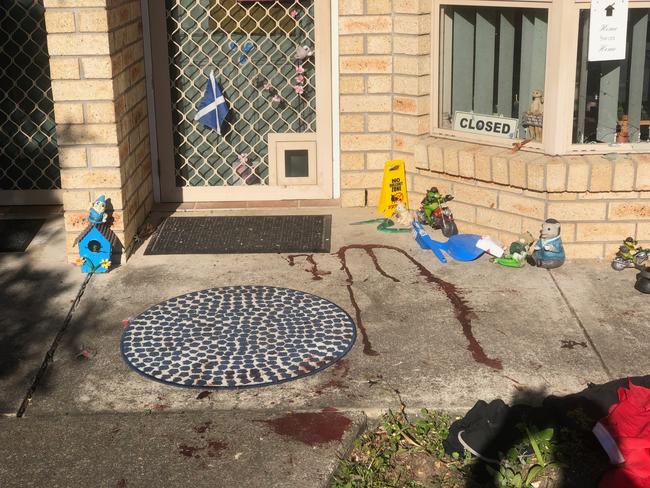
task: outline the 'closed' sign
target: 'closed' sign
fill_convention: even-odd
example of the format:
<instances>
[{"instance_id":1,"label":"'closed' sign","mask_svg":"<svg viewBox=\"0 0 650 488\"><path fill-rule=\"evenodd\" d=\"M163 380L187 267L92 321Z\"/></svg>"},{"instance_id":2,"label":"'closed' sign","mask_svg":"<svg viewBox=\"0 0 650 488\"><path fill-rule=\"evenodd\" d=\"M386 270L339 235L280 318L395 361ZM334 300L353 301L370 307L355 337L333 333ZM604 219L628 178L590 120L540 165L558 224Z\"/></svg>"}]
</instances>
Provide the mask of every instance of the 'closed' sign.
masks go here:
<instances>
[{"instance_id":1,"label":"'closed' sign","mask_svg":"<svg viewBox=\"0 0 650 488\"><path fill-rule=\"evenodd\" d=\"M486 135L512 139L516 137L518 125L518 119L485 115L469 112L456 111L454 115L454 122L453 126L454 130L469 132Z\"/></svg>"}]
</instances>

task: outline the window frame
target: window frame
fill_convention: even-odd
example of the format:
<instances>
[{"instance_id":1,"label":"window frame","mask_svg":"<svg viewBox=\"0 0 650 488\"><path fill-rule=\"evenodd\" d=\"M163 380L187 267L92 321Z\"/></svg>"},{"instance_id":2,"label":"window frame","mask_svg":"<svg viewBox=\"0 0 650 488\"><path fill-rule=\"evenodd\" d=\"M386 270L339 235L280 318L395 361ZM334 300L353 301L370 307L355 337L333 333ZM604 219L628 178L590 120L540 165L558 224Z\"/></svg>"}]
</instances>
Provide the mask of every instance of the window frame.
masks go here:
<instances>
[{"instance_id":1,"label":"window frame","mask_svg":"<svg viewBox=\"0 0 650 488\"><path fill-rule=\"evenodd\" d=\"M542 143L532 142L527 144L524 150L549 155L580 155L618 153L650 153L650 143L592 144L574 144L572 138L578 46L580 26L579 18L581 10L590 8L591 0L521 0L517 1L479 0L432 0L430 52L431 59L430 102L430 128L429 135L460 141L500 147L512 147L513 140L470 134L440 127L439 110L442 99L441 88L442 65L441 58L442 38L443 34L441 9L445 6L458 6L512 8L529 8L546 9L548 13L548 21L544 91L545 99L554 101L545 103L543 135ZM629 0L629 8L650 8L650 0Z\"/></svg>"}]
</instances>

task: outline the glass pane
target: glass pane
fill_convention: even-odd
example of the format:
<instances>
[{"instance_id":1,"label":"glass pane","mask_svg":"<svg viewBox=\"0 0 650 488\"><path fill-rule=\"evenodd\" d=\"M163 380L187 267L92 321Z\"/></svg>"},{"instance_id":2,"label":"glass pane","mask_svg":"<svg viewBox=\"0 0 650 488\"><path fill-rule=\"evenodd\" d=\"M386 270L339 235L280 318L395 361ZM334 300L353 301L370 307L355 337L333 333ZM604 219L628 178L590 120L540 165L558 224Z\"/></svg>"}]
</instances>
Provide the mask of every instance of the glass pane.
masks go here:
<instances>
[{"instance_id":1,"label":"glass pane","mask_svg":"<svg viewBox=\"0 0 650 488\"><path fill-rule=\"evenodd\" d=\"M441 16L441 83L439 123L441 128L464 130L484 135L514 138L518 137L541 141L542 135L547 29L547 9L533 9L486 7L459 7L443 6ZM458 112L471 113L474 117L464 116Z\"/></svg>"},{"instance_id":2,"label":"glass pane","mask_svg":"<svg viewBox=\"0 0 650 488\"><path fill-rule=\"evenodd\" d=\"M305 149L299 150L285 150L285 177L309 177L309 152Z\"/></svg>"},{"instance_id":3,"label":"glass pane","mask_svg":"<svg viewBox=\"0 0 650 488\"><path fill-rule=\"evenodd\" d=\"M630 9L628 19L626 59L616 61L588 61L590 11L582 10L580 16L580 38L578 51L573 126L573 142L579 144L605 143L609 144L626 143L650 142L650 53L648 46L650 40L648 24L650 9Z\"/></svg>"}]
</instances>

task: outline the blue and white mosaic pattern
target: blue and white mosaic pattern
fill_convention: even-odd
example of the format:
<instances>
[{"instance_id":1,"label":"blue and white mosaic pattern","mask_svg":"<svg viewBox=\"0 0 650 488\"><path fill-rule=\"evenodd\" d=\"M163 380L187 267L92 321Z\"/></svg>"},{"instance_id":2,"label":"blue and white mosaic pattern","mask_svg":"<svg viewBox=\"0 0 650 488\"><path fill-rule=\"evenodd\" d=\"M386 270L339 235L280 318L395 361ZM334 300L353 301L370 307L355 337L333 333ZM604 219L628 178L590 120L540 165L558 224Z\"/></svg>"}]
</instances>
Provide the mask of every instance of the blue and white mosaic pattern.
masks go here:
<instances>
[{"instance_id":1,"label":"blue and white mosaic pattern","mask_svg":"<svg viewBox=\"0 0 650 488\"><path fill-rule=\"evenodd\" d=\"M324 299L296 290L263 286L246 286L218 288L194 292L168 300L152 307L130 321L123 333L121 347L124 358L135 370L152 379L181 386L203 388L223 388L261 386L292 380L318 371L330 365L345 355L353 345L356 337L356 327L348 314L336 305Z\"/></svg>"}]
</instances>

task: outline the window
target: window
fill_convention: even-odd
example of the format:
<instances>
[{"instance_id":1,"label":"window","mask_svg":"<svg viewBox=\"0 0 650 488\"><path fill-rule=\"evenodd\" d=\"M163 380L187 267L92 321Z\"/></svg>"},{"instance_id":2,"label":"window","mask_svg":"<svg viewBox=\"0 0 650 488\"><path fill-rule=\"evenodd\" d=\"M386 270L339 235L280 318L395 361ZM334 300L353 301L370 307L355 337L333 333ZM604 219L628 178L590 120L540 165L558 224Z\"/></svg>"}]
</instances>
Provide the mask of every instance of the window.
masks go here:
<instances>
[{"instance_id":1,"label":"window","mask_svg":"<svg viewBox=\"0 0 650 488\"><path fill-rule=\"evenodd\" d=\"M629 9L626 54L625 60L588 62L589 21L590 13L587 9L580 12L580 34L577 64L576 89L573 123L573 142L578 144L597 143L627 143L650 142L650 68L648 44L649 40L648 24L650 9Z\"/></svg>"},{"instance_id":2,"label":"window","mask_svg":"<svg viewBox=\"0 0 650 488\"><path fill-rule=\"evenodd\" d=\"M544 9L501 8L493 7L461 7L443 6L441 14L441 52L439 122L439 128L467 131L495 137L520 138L542 141L542 134L548 12Z\"/></svg>"}]
</instances>

